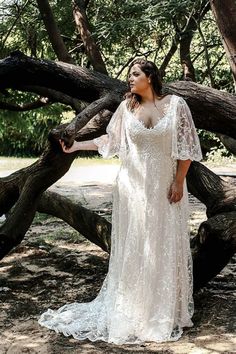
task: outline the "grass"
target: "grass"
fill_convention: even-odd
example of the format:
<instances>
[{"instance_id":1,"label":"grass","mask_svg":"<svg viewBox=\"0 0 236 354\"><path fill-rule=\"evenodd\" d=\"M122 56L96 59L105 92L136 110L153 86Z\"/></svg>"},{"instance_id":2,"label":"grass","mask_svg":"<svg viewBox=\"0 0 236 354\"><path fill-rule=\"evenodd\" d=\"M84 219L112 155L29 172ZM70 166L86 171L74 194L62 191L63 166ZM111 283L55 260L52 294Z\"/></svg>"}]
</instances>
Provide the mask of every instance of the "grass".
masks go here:
<instances>
[{"instance_id":1,"label":"grass","mask_svg":"<svg viewBox=\"0 0 236 354\"><path fill-rule=\"evenodd\" d=\"M11 157L7 157L1 156L0 159L0 171L9 170L17 170L28 166L35 162L38 158L27 158ZM84 166L100 164L106 164L115 165L119 164L119 158L104 159L101 157L96 157L98 156L94 157L79 157L74 160L72 164L73 167Z\"/></svg>"},{"instance_id":2,"label":"grass","mask_svg":"<svg viewBox=\"0 0 236 354\"><path fill-rule=\"evenodd\" d=\"M47 244L64 243L68 243L77 244L83 242L87 242L89 245L89 241L84 238L79 232L71 230L64 230L63 227L59 228L55 231L50 231L46 233L38 233L37 238L35 238L31 241L35 244L41 244L43 243Z\"/></svg>"},{"instance_id":3,"label":"grass","mask_svg":"<svg viewBox=\"0 0 236 354\"><path fill-rule=\"evenodd\" d=\"M110 159L104 159L101 157L97 157L97 156L95 157L91 157L87 158L85 157L81 158L81 157L75 159L73 162L72 166L76 166L75 167L79 166L83 166L101 164L105 164L116 165L120 163L118 158L115 157Z\"/></svg>"},{"instance_id":4,"label":"grass","mask_svg":"<svg viewBox=\"0 0 236 354\"><path fill-rule=\"evenodd\" d=\"M9 157L5 157L1 156L0 159L0 171L3 170L16 170L25 167L29 166L37 160L36 158L27 158Z\"/></svg>"},{"instance_id":5,"label":"grass","mask_svg":"<svg viewBox=\"0 0 236 354\"><path fill-rule=\"evenodd\" d=\"M46 220L48 220L49 216L48 214L36 212L34 219L34 223L37 224L41 224Z\"/></svg>"}]
</instances>

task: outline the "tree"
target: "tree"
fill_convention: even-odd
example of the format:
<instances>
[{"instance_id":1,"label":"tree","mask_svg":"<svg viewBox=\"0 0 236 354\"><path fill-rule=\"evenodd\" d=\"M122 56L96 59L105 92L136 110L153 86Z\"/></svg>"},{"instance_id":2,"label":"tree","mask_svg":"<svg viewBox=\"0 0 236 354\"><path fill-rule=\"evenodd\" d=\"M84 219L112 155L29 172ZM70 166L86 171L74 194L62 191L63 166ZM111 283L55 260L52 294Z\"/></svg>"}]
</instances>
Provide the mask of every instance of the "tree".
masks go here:
<instances>
[{"instance_id":1,"label":"tree","mask_svg":"<svg viewBox=\"0 0 236 354\"><path fill-rule=\"evenodd\" d=\"M64 62L72 63L73 65L74 61L68 52L68 51L62 38L51 8L48 0L37 0L38 7L44 23L46 29L50 39L50 41L56 54L57 54L58 59Z\"/></svg>"},{"instance_id":2,"label":"tree","mask_svg":"<svg viewBox=\"0 0 236 354\"><path fill-rule=\"evenodd\" d=\"M62 153L57 141L62 135L70 144L74 137L81 139L87 139L100 135L105 126L103 120L96 121L96 127L88 132L86 128L86 123L102 110L114 111L126 89L126 85L119 81L97 73L62 63L56 65L52 62L31 59L19 53L15 53L13 56L0 62L1 90L7 87L18 88L36 90L43 82L45 89L55 90L55 88L67 95L74 95L74 91L79 93L77 98L85 100L90 104L68 125L56 128L51 132L48 148L35 164L29 167L19 171L9 177L1 178L0 193L0 206L1 213L8 213L8 217L0 230L0 256L2 257L21 241L31 223L37 209L51 213L60 217L65 214L64 219L87 236L91 230L91 225L99 225L92 234L92 240L104 249L109 250L110 224L101 217L83 208L79 208L80 221L79 226L74 221L78 215L75 207L66 200L64 206L60 203L63 198L48 194L44 195L44 191L67 171L77 153L67 155ZM218 272L227 262L235 251L233 230L235 198L228 196L234 189L198 163L193 163L188 178L189 191L206 204L210 218L200 228L193 242L194 248L194 261L195 287L198 288ZM187 100L193 113L195 123L199 127L217 131L235 137L235 128L236 120L232 118L232 113L236 108L233 95L206 88L198 84L187 82L175 82L166 87L166 91L180 94ZM21 73L17 81L13 76L16 69ZM215 104L224 98L224 104L221 109ZM227 248L228 252L222 252L222 244ZM215 117L214 122L205 118ZM62 213L67 204L67 212ZM201 115L203 110L206 116Z\"/></svg>"},{"instance_id":3,"label":"tree","mask_svg":"<svg viewBox=\"0 0 236 354\"><path fill-rule=\"evenodd\" d=\"M26 54L38 58L56 60L62 60L62 52L57 50L57 43L64 43L68 54L74 63L103 72L107 71L110 76L125 79L126 67L134 57L145 56L156 62L166 82L182 79L193 79L197 82L228 91L232 90L232 78L228 70L228 64L216 27L209 10L209 4L207 0L195 1L187 0L180 2L176 0L154 2L150 0L117 2L106 0L68 2L64 0L50 1L50 6L45 7L46 1L40 2L42 8L41 12L33 0L11 0L2 2L0 14L0 56L4 58L17 48ZM60 97L61 104L56 104L57 101L50 100L50 93L41 95L9 90L8 96L0 95L0 107L5 110L0 111L0 143L5 154L38 156L43 150L47 135L46 128L50 129L53 123L79 112L83 106L78 100L67 97ZM73 15L73 4L77 4L77 8L81 10L81 27ZM25 130L37 135L38 139L25 139ZM48 7L53 21L48 20ZM30 108L42 107L36 110L26 112ZM207 136L204 132L204 140L210 141ZM98 60L98 51L103 61ZM50 26L45 26L45 22L50 22ZM205 144L208 149L213 145ZM9 117L6 124L5 115ZM63 61L68 62L65 55ZM11 129L6 128L10 123ZM9 110L16 112L9 114ZM57 23L57 32L54 28Z\"/></svg>"},{"instance_id":4,"label":"tree","mask_svg":"<svg viewBox=\"0 0 236 354\"><path fill-rule=\"evenodd\" d=\"M232 72L234 80L235 88L236 91L236 19L236 4L234 0L229 0L224 2L217 0L211 0L210 2L213 14L214 14L221 36L224 47Z\"/></svg>"},{"instance_id":5,"label":"tree","mask_svg":"<svg viewBox=\"0 0 236 354\"><path fill-rule=\"evenodd\" d=\"M0 91L7 95L9 89L34 93L47 98L51 103L60 102L69 104L78 113L69 125L61 125L52 129L49 135L48 147L34 164L0 180L0 214L7 214L7 218L0 230L0 258L4 257L11 249L21 242L34 217L36 210L58 216L67 222L86 237L109 252L111 225L105 219L93 212L74 204L69 200L54 193L44 191L66 172L77 154L63 154L57 140L62 137L70 145L74 138L83 140L91 139L104 133L106 125L127 89L126 83L97 71L93 71L69 63L31 58L16 50L9 56L0 61ZM192 246L194 265L194 285L196 290L201 287L224 267L235 252L235 188L221 179L205 167L199 163L192 163L187 178L189 191L198 198L206 205L208 220L201 225L197 234L192 241ZM178 94L186 99L191 109L196 126L199 128L236 138L235 96L229 93L224 92L189 81L175 81L165 85L166 92ZM178 9L182 14L187 3L191 7L187 17L190 24L194 15L189 1L185 1ZM163 73L179 41L173 42L163 68ZM97 45L95 52L90 50L91 62L94 68L100 62L96 58ZM136 5L132 2L127 2L123 10L126 15ZM153 5L150 1L148 8L158 13L160 4ZM90 36L83 36L83 45L89 48ZM131 48L135 49L127 63L132 59L132 55L137 55L136 42L131 44ZM200 5L204 4L200 14L205 13L207 2L203 1ZM148 20L142 28L151 28ZM147 6L146 2L142 1L138 4L142 7ZM169 4L176 9L177 3L174 1ZM121 6L116 4L116 11L122 11ZM190 44L189 39L186 47L190 48ZM190 29L196 31L199 26ZM2 101L2 105L7 105L6 101ZM164 10L168 13L168 5ZM85 31L89 31L87 23ZM133 39L127 35L127 40ZM185 21L183 16L180 22Z\"/></svg>"},{"instance_id":6,"label":"tree","mask_svg":"<svg viewBox=\"0 0 236 354\"><path fill-rule=\"evenodd\" d=\"M72 1L74 19L84 45L85 50L89 60L92 64L95 70L102 73L107 74L107 70L104 62L101 55L100 51L91 34L89 28L90 27L86 13L86 8L88 4L89 1L79 0Z\"/></svg>"}]
</instances>

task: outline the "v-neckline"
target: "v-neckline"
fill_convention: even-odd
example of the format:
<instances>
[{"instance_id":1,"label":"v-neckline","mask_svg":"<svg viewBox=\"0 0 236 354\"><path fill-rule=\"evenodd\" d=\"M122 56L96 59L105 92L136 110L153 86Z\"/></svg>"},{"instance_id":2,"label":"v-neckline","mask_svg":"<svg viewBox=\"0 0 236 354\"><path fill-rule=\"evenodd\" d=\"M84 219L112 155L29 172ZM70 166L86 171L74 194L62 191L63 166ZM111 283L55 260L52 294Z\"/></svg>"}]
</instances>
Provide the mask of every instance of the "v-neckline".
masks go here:
<instances>
[{"instance_id":1,"label":"v-neckline","mask_svg":"<svg viewBox=\"0 0 236 354\"><path fill-rule=\"evenodd\" d=\"M168 114L170 110L171 102L172 104L172 98L175 96L172 94L170 99L169 101L169 105L166 112L162 117L162 118L157 121L153 126L149 127L147 127L142 119L140 119L136 118L134 113L130 111L128 111L134 119L135 120L139 122L143 127L144 129L152 131L152 130L156 128L159 124Z\"/></svg>"}]
</instances>

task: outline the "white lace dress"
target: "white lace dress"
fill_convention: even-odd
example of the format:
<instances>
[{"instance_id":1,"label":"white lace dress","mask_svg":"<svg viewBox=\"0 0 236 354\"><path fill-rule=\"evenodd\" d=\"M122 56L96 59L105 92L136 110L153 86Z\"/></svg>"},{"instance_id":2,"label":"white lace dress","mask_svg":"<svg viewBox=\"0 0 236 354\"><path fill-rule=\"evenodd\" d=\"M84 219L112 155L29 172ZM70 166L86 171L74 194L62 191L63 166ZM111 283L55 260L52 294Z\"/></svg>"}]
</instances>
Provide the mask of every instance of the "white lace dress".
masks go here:
<instances>
[{"instance_id":1,"label":"white lace dress","mask_svg":"<svg viewBox=\"0 0 236 354\"><path fill-rule=\"evenodd\" d=\"M113 193L113 202L111 250L108 273L96 298L92 302L67 304L58 310L48 310L39 319L40 324L68 336L70 335L80 340L87 338L92 341L101 340L117 344L153 341L159 342L179 339L185 326L192 326L191 318L194 310L192 295L192 262L189 242L188 223L188 196L185 182L184 187L184 195L180 202L170 204L167 197L170 186L176 173L177 159L201 160L202 156L199 141L188 106L182 98L172 95L164 115L153 128L148 128L126 108L126 101L122 102L113 116L107 128L107 134L94 140L103 156L108 157L119 155L121 163Z\"/></svg>"}]
</instances>

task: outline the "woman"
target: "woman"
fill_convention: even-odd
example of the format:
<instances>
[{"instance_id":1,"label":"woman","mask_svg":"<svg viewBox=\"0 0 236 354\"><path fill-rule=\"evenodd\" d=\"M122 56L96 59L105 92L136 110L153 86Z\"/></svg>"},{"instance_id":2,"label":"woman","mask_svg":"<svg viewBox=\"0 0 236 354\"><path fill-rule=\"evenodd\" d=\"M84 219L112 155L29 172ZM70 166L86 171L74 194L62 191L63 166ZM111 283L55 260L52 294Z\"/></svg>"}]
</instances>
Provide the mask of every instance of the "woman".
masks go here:
<instances>
[{"instance_id":1,"label":"woman","mask_svg":"<svg viewBox=\"0 0 236 354\"><path fill-rule=\"evenodd\" d=\"M106 134L91 141L75 142L69 149L61 142L64 153L69 153L76 150L98 150L105 158L117 155L121 158L121 165L113 192L113 203L111 249L108 273L98 295L92 302L68 304L56 311L49 310L41 316L39 323L58 332L73 336L78 339L101 340L117 344L128 343L141 343L147 341L159 342L179 339L183 331L183 327L192 326L193 303L192 294L192 264L187 223L188 219L188 198L185 177L192 160L200 160L202 156L199 142L189 108L183 99L174 95L162 95L158 70L154 63L139 58L130 65L128 76L130 91L126 98L119 106L109 123Z\"/></svg>"}]
</instances>

